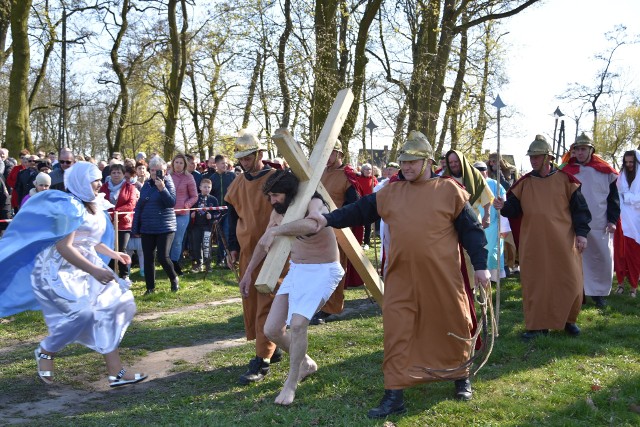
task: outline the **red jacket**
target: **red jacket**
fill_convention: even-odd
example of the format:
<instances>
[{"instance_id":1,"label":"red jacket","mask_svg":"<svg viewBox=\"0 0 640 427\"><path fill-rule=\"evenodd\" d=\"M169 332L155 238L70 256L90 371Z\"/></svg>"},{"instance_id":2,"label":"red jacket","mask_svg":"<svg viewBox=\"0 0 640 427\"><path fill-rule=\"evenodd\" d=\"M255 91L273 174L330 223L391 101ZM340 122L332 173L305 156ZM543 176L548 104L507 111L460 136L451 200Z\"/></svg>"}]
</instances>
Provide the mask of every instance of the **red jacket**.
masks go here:
<instances>
[{"instance_id":1,"label":"red jacket","mask_svg":"<svg viewBox=\"0 0 640 427\"><path fill-rule=\"evenodd\" d=\"M120 212L131 212L127 214L119 215L118 226L118 231L130 231L132 227L133 212L139 197L139 193L135 186L129 182L124 182L120 190L115 206L115 211ZM105 194L105 199L109 200L110 194L108 183L104 183L99 191ZM109 209L111 219L113 222L113 214L114 208Z\"/></svg>"},{"instance_id":2,"label":"red jacket","mask_svg":"<svg viewBox=\"0 0 640 427\"><path fill-rule=\"evenodd\" d=\"M361 196L370 195L373 191L373 187L375 187L378 183L377 179L373 175L369 177L366 177L362 175L357 175L356 179L360 185L362 193Z\"/></svg>"},{"instance_id":3,"label":"red jacket","mask_svg":"<svg viewBox=\"0 0 640 427\"><path fill-rule=\"evenodd\" d=\"M23 165L19 164L14 167L8 175L6 184L12 190L11 195L11 205L14 209L19 207L18 198L18 192L14 191L16 186L19 172L25 169Z\"/></svg>"}]
</instances>

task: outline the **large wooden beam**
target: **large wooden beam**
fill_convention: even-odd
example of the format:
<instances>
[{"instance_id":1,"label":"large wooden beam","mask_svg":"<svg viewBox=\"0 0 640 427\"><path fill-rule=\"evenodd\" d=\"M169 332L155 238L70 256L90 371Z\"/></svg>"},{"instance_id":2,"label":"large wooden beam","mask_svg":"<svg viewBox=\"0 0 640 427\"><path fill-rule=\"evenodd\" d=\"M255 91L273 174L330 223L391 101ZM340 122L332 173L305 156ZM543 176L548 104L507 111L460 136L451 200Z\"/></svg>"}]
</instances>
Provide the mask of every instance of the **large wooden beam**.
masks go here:
<instances>
[{"instance_id":1,"label":"large wooden beam","mask_svg":"<svg viewBox=\"0 0 640 427\"><path fill-rule=\"evenodd\" d=\"M317 171L323 172L328 158L323 155L314 157L313 152L311 158L319 163L316 163L307 160L300 147L286 130L277 130L273 138L280 153L287 161L293 171L302 183L306 183L305 192L305 197L300 197L300 190L295 203L290 206L285 215L283 222L302 218L314 189L311 185L311 178L315 178ZM374 267L364 253L352 232L348 229L335 229L336 236L339 244L364 281L365 285L377 302L381 305L384 292L384 284ZM289 253L291 238L279 237L274 242L260 272L255 285L260 292L271 292L274 288ZM331 210L337 209L331 198L318 179L317 190L330 205ZM290 211L298 204L295 215L302 209L302 215L291 219L295 214L289 215ZM329 151L331 153L335 141L334 139ZM314 153L318 149L317 144Z\"/></svg>"},{"instance_id":2,"label":"large wooden beam","mask_svg":"<svg viewBox=\"0 0 640 427\"><path fill-rule=\"evenodd\" d=\"M310 163L317 166L313 169L302 167L307 161L306 157L298 145L287 131L280 128L273 137L277 145L279 141L287 141L277 146L300 181L298 192L294 203L288 207L283 220L286 223L301 219L305 216L308 204L317 188L326 165L353 101L353 94L350 89L343 89L338 94L320 134L310 157ZM277 238L272 245L256 281L255 285L259 292L268 293L274 290L280 275L290 251L290 238Z\"/></svg>"},{"instance_id":3,"label":"large wooden beam","mask_svg":"<svg viewBox=\"0 0 640 427\"><path fill-rule=\"evenodd\" d=\"M366 287L377 302L381 305L384 292L384 284L374 267L364 253L359 243L350 229L334 229L339 245L363 280ZM304 154L297 143L293 139L287 131L278 130L273 137L279 151L290 165L292 170L301 181L310 176L313 170L310 162L305 159ZM263 272L275 276L276 282L283 267L290 250L290 238L278 237L271 248L269 254L274 253L269 260L270 264L267 268L266 260L256 282L257 289L266 289L268 276L262 276ZM329 206L332 211L337 208L329 194L320 182L317 189ZM308 204L308 200L304 206Z\"/></svg>"}]
</instances>

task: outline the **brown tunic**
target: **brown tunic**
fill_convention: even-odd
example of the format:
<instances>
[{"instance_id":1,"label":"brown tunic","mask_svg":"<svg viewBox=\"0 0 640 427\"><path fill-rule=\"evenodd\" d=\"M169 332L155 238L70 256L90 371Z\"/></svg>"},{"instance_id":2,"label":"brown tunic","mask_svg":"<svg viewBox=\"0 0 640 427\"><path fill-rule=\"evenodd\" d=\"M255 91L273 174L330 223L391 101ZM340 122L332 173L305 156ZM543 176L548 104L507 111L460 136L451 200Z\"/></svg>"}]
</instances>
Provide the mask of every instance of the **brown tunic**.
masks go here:
<instances>
[{"instance_id":1,"label":"brown tunic","mask_svg":"<svg viewBox=\"0 0 640 427\"><path fill-rule=\"evenodd\" d=\"M321 178L321 182L331 197L335 205L339 208L343 206L345 201L345 195L351 184L345 175L345 171L341 168L331 170L325 169ZM346 273L334 292L322 309L324 311L331 314L338 314L342 312L344 307L344 284L346 277ZM348 261L346 254L340 248L339 253L339 261L345 271L347 271Z\"/></svg>"},{"instance_id":2,"label":"brown tunic","mask_svg":"<svg viewBox=\"0 0 640 427\"><path fill-rule=\"evenodd\" d=\"M463 338L470 338L473 326L470 311L469 301L462 276L458 235L454 227L454 221L459 215L469 197L468 193L450 180L436 178L425 181L415 182L401 181L388 185L377 193L377 211L389 228L390 242L383 308L384 344L384 357L383 368L385 389L401 389L419 383L438 380L463 378L469 375L468 369L456 369L469 359L471 351L471 343L454 337L450 333ZM417 366L433 369L455 369L450 373L437 372L438 376L421 373L414 370Z\"/></svg>"},{"instance_id":3,"label":"brown tunic","mask_svg":"<svg viewBox=\"0 0 640 427\"><path fill-rule=\"evenodd\" d=\"M248 180L243 176L234 180L229 186L225 201L232 205L238 214L236 230L237 239L240 247L239 260L240 277L242 277L249 263L256 245L266 229L269 222L272 207L262 191L263 185L274 170L256 179ZM275 294L258 292L254 286L250 286L248 298L242 298L246 340L256 340L256 355L265 358L271 357L276 345L267 339L264 333L264 326ZM262 266L262 262L252 273L252 284L256 280Z\"/></svg>"},{"instance_id":4,"label":"brown tunic","mask_svg":"<svg viewBox=\"0 0 640 427\"><path fill-rule=\"evenodd\" d=\"M571 182L565 173L556 173L544 178L533 176L523 180L511 190L520 202L523 213L519 241L519 254L525 323L526 330L555 329L563 329L566 323L575 323L581 307L583 274L581 255L575 247L575 235L569 205L572 194L579 188L579 184Z\"/></svg>"}]
</instances>

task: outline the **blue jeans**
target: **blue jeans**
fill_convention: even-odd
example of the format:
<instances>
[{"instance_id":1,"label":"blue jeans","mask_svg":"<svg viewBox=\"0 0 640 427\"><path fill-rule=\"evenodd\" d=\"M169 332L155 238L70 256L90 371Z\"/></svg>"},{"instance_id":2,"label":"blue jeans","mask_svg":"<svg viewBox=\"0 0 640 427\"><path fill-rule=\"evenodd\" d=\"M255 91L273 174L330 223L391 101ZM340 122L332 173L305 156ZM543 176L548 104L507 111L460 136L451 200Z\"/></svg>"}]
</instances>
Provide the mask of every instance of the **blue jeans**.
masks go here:
<instances>
[{"instance_id":1,"label":"blue jeans","mask_svg":"<svg viewBox=\"0 0 640 427\"><path fill-rule=\"evenodd\" d=\"M182 247L186 230L190 221L190 215L176 215L177 228L175 234L175 235L170 251L170 259L175 262L179 261L182 255Z\"/></svg>"}]
</instances>

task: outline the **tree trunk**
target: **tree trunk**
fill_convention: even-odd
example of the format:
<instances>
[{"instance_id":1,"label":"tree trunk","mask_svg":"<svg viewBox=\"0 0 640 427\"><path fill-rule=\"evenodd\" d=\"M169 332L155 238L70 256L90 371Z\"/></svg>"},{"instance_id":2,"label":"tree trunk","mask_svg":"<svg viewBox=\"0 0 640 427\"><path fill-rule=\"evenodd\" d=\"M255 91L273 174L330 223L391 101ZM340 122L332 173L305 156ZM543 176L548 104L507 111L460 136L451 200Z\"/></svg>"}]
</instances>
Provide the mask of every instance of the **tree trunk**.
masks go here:
<instances>
[{"instance_id":1,"label":"tree trunk","mask_svg":"<svg viewBox=\"0 0 640 427\"><path fill-rule=\"evenodd\" d=\"M291 109L291 99L287 81L285 56L287 43L289 37L292 30L291 9L291 0L285 0L284 7L285 27L279 41L278 52L278 59L277 63L278 71L278 77L283 99L283 112L282 119L279 125L282 128L288 128L290 119Z\"/></svg>"},{"instance_id":2,"label":"tree trunk","mask_svg":"<svg viewBox=\"0 0 640 427\"><path fill-rule=\"evenodd\" d=\"M433 1L424 2L420 1L416 8L416 19L420 21L415 35L415 39L412 49L413 68L408 95L409 103L409 111L408 130L418 130L426 134L426 129L421 126L425 121L424 117L427 113L428 107L427 101L428 97L428 91L431 85L432 75L430 64L433 62L437 44L438 24L440 13L439 2Z\"/></svg>"},{"instance_id":3,"label":"tree trunk","mask_svg":"<svg viewBox=\"0 0 640 427\"><path fill-rule=\"evenodd\" d=\"M451 149L457 149L459 140L458 121L460 114L459 110L464 80L466 73L466 66L468 50L468 42L467 31L466 29L461 32L460 50L459 54L458 69L455 81L447 107L451 118L450 125ZM464 21L468 21L465 16ZM443 128L442 133L446 132Z\"/></svg>"},{"instance_id":4,"label":"tree trunk","mask_svg":"<svg viewBox=\"0 0 640 427\"><path fill-rule=\"evenodd\" d=\"M8 31L10 27L11 23L11 0L0 0L0 68L4 67L5 63L12 51L12 45L7 49L5 49L7 38Z\"/></svg>"},{"instance_id":5,"label":"tree trunk","mask_svg":"<svg viewBox=\"0 0 640 427\"><path fill-rule=\"evenodd\" d=\"M247 101L245 105L242 126L243 129L246 129L249 124L253 102L254 97L256 88L260 75L262 64L262 54L258 51L257 53L256 64L254 68L250 83L248 94Z\"/></svg>"},{"instance_id":6,"label":"tree trunk","mask_svg":"<svg viewBox=\"0 0 640 427\"><path fill-rule=\"evenodd\" d=\"M478 119L475 130L473 133L476 146L481 145L484 140L488 119L486 108L486 98L489 81L491 54L494 42L492 39L492 24L490 23L486 25L485 36L485 52L483 60L483 72L480 92L478 95L478 103L479 107L478 112Z\"/></svg>"},{"instance_id":7,"label":"tree trunk","mask_svg":"<svg viewBox=\"0 0 640 427\"><path fill-rule=\"evenodd\" d=\"M117 110L120 109L119 113L118 122L115 132L115 137L111 140L113 123L115 117L110 117L110 125L107 131L107 144L108 154L119 151L121 151L124 130L129 117L129 98L128 83L123 66L119 60L118 52L123 38L128 28L128 22L127 17L130 6L129 0L123 0L121 15L122 22L111 50L110 55L113 70L117 77L120 88L119 96L113 111L113 116L115 116Z\"/></svg>"},{"instance_id":8,"label":"tree trunk","mask_svg":"<svg viewBox=\"0 0 640 427\"><path fill-rule=\"evenodd\" d=\"M11 0L11 30L13 41L13 63L10 74L8 110L6 132L6 145L12 155L17 156L19 151L24 148L33 151L29 121L28 88L28 82L30 63L30 48L28 36L28 21L32 0Z\"/></svg>"},{"instance_id":9,"label":"tree trunk","mask_svg":"<svg viewBox=\"0 0 640 427\"><path fill-rule=\"evenodd\" d=\"M339 82L337 52L337 13L339 2L335 0L316 0L315 5L315 29L316 47L314 76L315 80L312 97L309 134L310 144L313 147L329 112L339 88ZM346 147L348 142L343 140L343 146Z\"/></svg>"},{"instance_id":10,"label":"tree trunk","mask_svg":"<svg viewBox=\"0 0 640 427\"><path fill-rule=\"evenodd\" d=\"M172 158L175 152L175 135L179 118L179 111L181 96L181 90L186 68L187 44L187 36L188 22L186 0L168 0L168 19L170 36L171 54L171 69L168 83L166 89L167 107L165 117L165 135L164 158L168 160ZM176 9L178 1L180 2L181 8L182 27L178 32Z\"/></svg>"},{"instance_id":11,"label":"tree trunk","mask_svg":"<svg viewBox=\"0 0 640 427\"><path fill-rule=\"evenodd\" d=\"M381 6L382 0L370 0L367 4L362 20L360 21L357 40L353 55L355 59L354 64L352 89L354 96L354 100L342 129L341 135L347 142L353 134L358 115L359 109L362 97L364 83L366 75L365 75L368 59L365 53L366 46L368 39L368 34L372 23Z\"/></svg>"},{"instance_id":12,"label":"tree trunk","mask_svg":"<svg viewBox=\"0 0 640 427\"><path fill-rule=\"evenodd\" d=\"M409 101L408 97L405 97L402 106L398 115L396 118L396 126L395 128L391 151L389 156L389 160L395 161L397 158L397 153L398 149L404 141L404 125L407 117L407 113L409 108Z\"/></svg>"},{"instance_id":13,"label":"tree trunk","mask_svg":"<svg viewBox=\"0 0 640 427\"><path fill-rule=\"evenodd\" d=\"M193 105L190 109L196 139L197 149L200 158L204 158L205 154L204 129L201 123L201 116L198 92L193 61L190 59L190 70L188 75L192 90L193 101ZM187 150L185 146L185 152Z\"/></svg>"}]
</instances>

